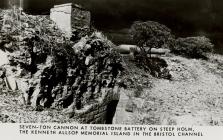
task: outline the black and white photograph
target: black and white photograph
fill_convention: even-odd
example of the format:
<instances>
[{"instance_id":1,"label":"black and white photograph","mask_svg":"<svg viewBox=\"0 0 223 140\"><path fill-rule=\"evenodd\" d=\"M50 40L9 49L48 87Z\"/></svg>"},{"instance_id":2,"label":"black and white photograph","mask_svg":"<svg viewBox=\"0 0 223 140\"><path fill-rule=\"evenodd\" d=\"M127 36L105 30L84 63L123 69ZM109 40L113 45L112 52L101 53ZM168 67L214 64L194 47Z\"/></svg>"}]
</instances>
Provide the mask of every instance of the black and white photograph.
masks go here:
<instances>
[{"instance_id":1,"label":"black and white photograph","mask_svg":"<svg viewBox=\"0 0 223 140\"><path fill-rule=\"evenodd\" d=\"M223 0L218 0L0 0L0 123L5 124L29 123L34 124L103 124L107 125L172 126L223 126ZM190 133L183 135L188 136L200 135L189 129Z\"/></svg>"}]
</instances>

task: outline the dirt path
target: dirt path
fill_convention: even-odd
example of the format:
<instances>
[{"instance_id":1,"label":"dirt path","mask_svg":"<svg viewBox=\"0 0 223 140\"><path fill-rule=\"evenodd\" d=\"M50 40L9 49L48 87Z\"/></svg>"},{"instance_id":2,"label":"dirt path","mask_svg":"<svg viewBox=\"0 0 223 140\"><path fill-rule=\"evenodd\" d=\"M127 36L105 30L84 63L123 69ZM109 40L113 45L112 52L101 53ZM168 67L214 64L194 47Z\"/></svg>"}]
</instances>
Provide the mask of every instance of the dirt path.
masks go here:
<instances>
[{"instance_id":1,"label":"dirt path","mask_svg":"<svg viewBox=\"0 0 223 140\"><path fill-rule=\"evenodd\" d=\"M202 60L188 59L180 57L175 56L173 57L167 57L165 58L169 64L169 68L173 77L172 81L160 79L152 79L153 87L150 89L145 89L141 97L131 99L137 107L132 113L126 112L125 109L121 109L127 104L128 100L124 95L121 97L116 114L119 114L115 123L130 124L149 124L176 125L223 125L223 72L221 63L218 62L223 62L222 57L216 56L212 56L209 61ZM142 105L138 102L142 101Z\"/></svg>"}]
</instances>

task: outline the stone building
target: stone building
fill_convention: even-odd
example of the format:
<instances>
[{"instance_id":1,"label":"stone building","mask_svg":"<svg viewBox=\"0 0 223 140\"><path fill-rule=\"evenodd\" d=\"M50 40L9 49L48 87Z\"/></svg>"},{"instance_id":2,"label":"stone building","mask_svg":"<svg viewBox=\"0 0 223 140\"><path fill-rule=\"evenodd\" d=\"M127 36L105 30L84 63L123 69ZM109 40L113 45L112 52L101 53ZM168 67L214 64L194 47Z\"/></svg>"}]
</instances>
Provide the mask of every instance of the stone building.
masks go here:
<instances>
[{"instance_id":1,"label":"stone building","mask_svg":"<svg viewBox=\"0 0 223 140\"><path fill-rule=\"evenodd\" d=\"M79 5L70 3L66 3L68 4L56 5L51 9L50 16L50 18L57 24L59 28L70 36L71 36L71 34L77 30L88 30L90 29L91 19L91 13L88 11L84 9Z\"/></svg>"}]
</instances>

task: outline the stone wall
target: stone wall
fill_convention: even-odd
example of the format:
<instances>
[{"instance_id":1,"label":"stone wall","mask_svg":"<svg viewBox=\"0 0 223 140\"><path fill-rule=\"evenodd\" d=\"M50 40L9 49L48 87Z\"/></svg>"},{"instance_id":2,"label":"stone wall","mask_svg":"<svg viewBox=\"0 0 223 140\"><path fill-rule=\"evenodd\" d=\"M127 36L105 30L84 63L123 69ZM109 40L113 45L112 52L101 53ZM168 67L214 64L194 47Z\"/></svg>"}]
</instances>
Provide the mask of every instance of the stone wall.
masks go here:
<instances>
[{"instance_id":1,"label":"stone wall","mask_svg":"<svg viewBox=\"0 0 223 140\"><path fill-rule=\"evenodd\" d=\"M82 8L77 5L73 5L71 17L72 29L78 29L82 30L83 29L90 29L91 19L91 13L88 11Z\"/></svg>"},{"instance_id":2,"label":"stone wall","mask_svg":"<svg viewBox=\"0 0 223 140\"><path fill-rule=\"evenodd\" d=\"M59 28L69 35L71 35L73 31L73 30L78 29L89 29L90 27L91 17L91 13L88 11L84 9L78 5L73 4L71 3L67 3L69 4L56 5L51 9L50 18L57 24Z\"/></svg>"},{"instance_id":3,"label":"stone wall","mask_svg":"<svg viewBox=\"0 0 223 140\"><path fill-rule=\"evenodd\" d=\"M80 123L87 124L111 124L114 116L115 115L116 107L118 103L120 95L120 89L117 87L113 88L115 89L106 90L102 91L103 93L101 98L93 104L86 106L82 109L80 110L76 110L73 115L74 115L74 118L78 120ZM111 106L112 104L112 108L111 110Z\"/></svg>"}]
</instances>

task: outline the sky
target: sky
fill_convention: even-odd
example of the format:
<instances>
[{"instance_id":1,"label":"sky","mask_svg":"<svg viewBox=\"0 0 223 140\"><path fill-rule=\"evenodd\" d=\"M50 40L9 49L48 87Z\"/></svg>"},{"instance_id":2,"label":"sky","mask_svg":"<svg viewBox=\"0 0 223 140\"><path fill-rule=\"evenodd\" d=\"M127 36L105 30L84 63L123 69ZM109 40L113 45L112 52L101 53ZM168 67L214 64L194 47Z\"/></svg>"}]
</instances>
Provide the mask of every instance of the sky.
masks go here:
<instances>
[{"instance_id":1,"label":"sky","mask_svg":"<svg viewBox=\"0 0 223 140\"><path fill-rule=\"evenodd\" d=\"M92 22L97 29L101 30L107 34L114 42L119 43L131 43L131 40L129 39L128 30L133 22L137 20L141 20L143 21L150 20L157 21L165 25L171 29L175 35L181 37L203 35L210 37L216 45L218 50L223 52L223 47L220 46L223 44L223 0L24 0L24 8L28 11L34 14L45 14L49 13L49 9L55 4L73 2L81 5L92 13ZM8 0L0 0L0 7L3 7L3 2L7 3Z\"/></svg>"}]
</instances>

